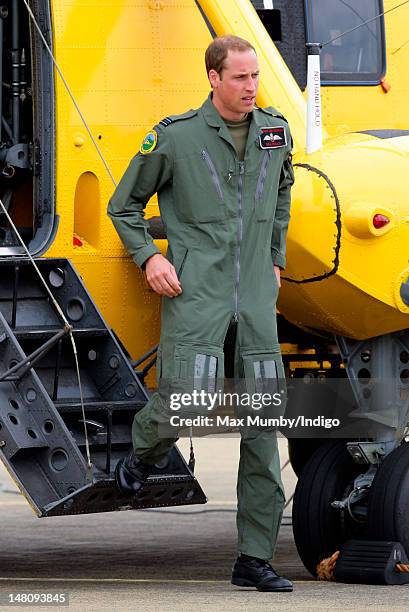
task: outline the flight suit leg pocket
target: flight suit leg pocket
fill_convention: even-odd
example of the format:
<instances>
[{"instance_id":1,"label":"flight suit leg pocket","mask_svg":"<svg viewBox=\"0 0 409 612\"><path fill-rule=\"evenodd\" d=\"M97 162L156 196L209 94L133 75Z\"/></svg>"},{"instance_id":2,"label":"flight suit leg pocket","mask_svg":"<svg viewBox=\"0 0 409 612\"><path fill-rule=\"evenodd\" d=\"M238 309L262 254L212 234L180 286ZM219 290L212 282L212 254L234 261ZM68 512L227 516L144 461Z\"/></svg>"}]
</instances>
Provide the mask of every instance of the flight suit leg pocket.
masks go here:
<instances>
[{"instance_id":1,"label":"flight suit leg pocket","mask_svg":"<svg viewBox=\"0 0 409 612\"><path fill-rule=\"evenodd\" d=\"M280 352L272 352L271 349L266 351L260 350L242 350L242 358L246 391L249 396L249 414L257 413L261 417L271 417L276 418L283 414L285 410L286 388L284 369Z\"/></svg>"},{"instance_id":2,"label":"flight suit leg pocket","mask_svg":"<svg viewBox=\"0 0 409 612\"><path fill-rule=\"evenodd\" d=\"M193 390L203 390L210 393L214 393L219 390L224 378L224 357L222 348L214 345L202 343L176 343L175 348L174 360L175 368L175 377L177 382L185 389L187 393Z\"/></svg>"},{"instance_id":3,"label":"flight suit leg pocket","mask_svg":"<svg viewBox=\"0 0 409 612\"><path fill-rule=\"evenodd\" d=\"M174 364L175 378L172 385L173 396L178 398L180 405L180 414L187 418L210 417L217 411L217 400L219 392L223 391L224 365L223 348L208 344L180 343L175 345Z\"/></svg>"}]
</instances>

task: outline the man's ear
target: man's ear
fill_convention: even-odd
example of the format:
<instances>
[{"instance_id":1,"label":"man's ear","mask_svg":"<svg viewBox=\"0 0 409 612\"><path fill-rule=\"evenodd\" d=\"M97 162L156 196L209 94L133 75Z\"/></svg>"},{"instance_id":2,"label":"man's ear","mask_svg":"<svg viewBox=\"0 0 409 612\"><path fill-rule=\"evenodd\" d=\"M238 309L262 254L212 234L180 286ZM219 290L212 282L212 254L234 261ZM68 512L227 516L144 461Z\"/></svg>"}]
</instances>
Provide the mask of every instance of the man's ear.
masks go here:
<instances>
[{"instance_id":1,"label":"man's ear","mask_svg":"<svg viewBox=\"0 0 409 612\"><path fill-rule=\"evenodd\" d=\"M212 69L211 69L208 74L209 81L212 88L217 88L220 81L220 79L219 75L216 70Z\"/></svg>"}]
</instances>

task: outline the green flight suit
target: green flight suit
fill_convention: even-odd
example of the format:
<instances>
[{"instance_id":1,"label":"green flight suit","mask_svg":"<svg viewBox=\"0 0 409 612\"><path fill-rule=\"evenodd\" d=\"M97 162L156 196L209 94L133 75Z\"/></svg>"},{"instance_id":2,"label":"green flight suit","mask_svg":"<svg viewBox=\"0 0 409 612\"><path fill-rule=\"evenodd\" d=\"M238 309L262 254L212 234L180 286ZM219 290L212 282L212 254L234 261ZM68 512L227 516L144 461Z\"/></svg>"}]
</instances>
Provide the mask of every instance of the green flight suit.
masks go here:
<instances>
[{"instance_id":1,"label":"green flight suit","mask_svg":"<svg viewBox=\"0 0 409 612\"><path fill-rule=\"evenodd\" d=\"M144 216L144 209L151 196L157 191L162 219L167 230L168 244L167 257L174 265L184 292L175 298L163 297L160 342L157 365L158 386L160 391L161 380L191 383L199 378L208 389L224 377L223 344L230 322L237 321L234 370L236 375L250 380L273 366L277 376L283 378L284 374L277 336L275 309L278 287L273 264L285 268L285 244L290 210L290 191L294 178L291 163L291 136L286 120L272 108L253 110L244 160L240 162L229 130L209 97L199 109L162 120L144 143L148 153L139 153L134 157L110 201L108 212L118 232L137 265L142 266L149 256L159 252L148 232L148 223ZM284 500L275 432L261 431L256 435L242 439L237 488L238 502L237 522L239 537L239 552L264 559L272 557L280 523ZM164 439L158 432L159 424L169 417L169 407L163 394L157 392L136 416L133 425L133 443L136 454L146 463L156 463L166 455L176 438Z\"/></svg>"}]
</instances>

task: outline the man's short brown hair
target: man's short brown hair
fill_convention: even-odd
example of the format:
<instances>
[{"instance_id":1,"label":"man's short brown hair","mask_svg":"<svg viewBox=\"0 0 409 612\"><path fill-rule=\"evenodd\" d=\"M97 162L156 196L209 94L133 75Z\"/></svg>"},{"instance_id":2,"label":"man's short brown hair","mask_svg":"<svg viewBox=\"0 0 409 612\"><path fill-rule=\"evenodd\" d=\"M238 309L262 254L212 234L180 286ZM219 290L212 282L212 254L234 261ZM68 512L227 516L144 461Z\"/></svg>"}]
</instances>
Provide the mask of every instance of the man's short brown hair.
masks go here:
<instances>
[{"instance_id":1,"label":"man's short brown hair","mask_svg":"<svg viewBox=\"0 0 409 612\"><path fill-rule=\"evenodd\" d=\"M242 52L252 50L256 52L251 43L244 39L233 35L228 35L215 38L205 51L205 59L207 74L213 69L220 75L224 67L224 63L229 50Z\"/></svg>"}]
</instances>

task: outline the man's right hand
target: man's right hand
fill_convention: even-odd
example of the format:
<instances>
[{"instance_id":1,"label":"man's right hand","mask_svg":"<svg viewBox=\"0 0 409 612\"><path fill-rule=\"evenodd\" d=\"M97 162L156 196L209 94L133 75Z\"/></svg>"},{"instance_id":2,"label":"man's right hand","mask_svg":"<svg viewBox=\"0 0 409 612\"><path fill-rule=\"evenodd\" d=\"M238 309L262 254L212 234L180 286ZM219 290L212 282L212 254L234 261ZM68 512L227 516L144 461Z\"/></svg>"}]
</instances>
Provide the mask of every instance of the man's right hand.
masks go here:
<instances>
[{"instance_id":1,"label":"man's right hand","mask_svg":"<svg viewBox=\"0 0 409 612\"><path fill-rule=\"evenodd\" d=\"M169 297L175 297L183 292L174 267L162 254L155 254L148 258L145 264L145 269L147 281L149 285L157 294Z\"/></svg>"}]
</instances>

